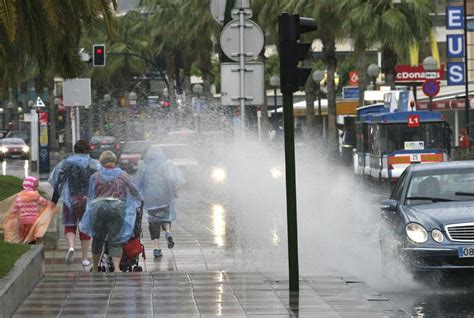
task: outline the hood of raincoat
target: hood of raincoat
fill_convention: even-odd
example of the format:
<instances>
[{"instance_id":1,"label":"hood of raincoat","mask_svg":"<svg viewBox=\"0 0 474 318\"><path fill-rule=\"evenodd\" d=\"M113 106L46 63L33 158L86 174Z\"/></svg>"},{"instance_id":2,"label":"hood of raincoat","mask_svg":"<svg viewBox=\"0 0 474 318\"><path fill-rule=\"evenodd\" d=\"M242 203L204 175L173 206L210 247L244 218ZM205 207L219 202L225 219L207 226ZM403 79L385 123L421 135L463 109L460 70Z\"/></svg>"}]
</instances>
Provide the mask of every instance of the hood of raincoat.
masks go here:
<instances>
[{"instance_id":1,"label":"hood of raincoat","mask_svg":"<svg viewBox=\"0 0 474 318\"><path fill-rule=\"evenodd\" d=\"M110 182L114 180L118 177L119 177L122 171L120 168L115 168L111 169L109 168L105 168L101 166L99 170L100 177L106 182Z\"/></svg>"},{"instance_id":2,"label":"hood of raincoat","mask_svg":"<svg viewBox=\"0 0 474 318\"><path fill-rule=\"evenodd\" d=\"M17 195L22 201L27 202L35 201L38 199L39 195L38 191L24 191L26 190L19 192Z\"/></svg>"},{"instance_id":3,"label":"hood of raincoat","mask_svg":"<svg viewBox=\"0 0 474 318\"><path fill-rule=\"evenodd\" d=\"M144 159L144 163L147 164L154 162L165 162L167 159L163 152L159 146L154 145L150 147Z\"/></svg>"},{"instance_id":4,"label":"hood of raincoat","mask_svg":"<svg viewBox=\"0 0 474 318\"><path fill-rule=\"evenodd\" d=\"M77 164L78 165L82 168L87 168L89 165L91 160L89 155L87 154L74 154L66 159L66 161Z\"/></svg>"}]
</instances>

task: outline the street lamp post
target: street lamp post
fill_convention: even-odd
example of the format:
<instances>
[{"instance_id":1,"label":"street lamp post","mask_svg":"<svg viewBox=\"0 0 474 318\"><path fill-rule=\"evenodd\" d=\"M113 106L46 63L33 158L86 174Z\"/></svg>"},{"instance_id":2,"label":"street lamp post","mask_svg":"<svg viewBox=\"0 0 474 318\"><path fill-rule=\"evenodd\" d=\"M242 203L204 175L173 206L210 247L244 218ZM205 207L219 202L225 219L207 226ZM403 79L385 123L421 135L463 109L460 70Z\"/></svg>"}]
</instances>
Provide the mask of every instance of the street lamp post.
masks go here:
<instances>
[{"instance_id":1,"label":"street lamp post","mask_svg":"<svg viewBox=\"0 0 474 318\"><path fill-rule=\"evenodd\" d=\"M318 114L319 124L322 128L323 118L322 120L321 100L321 88L320 83L324 78L325 76L324 71L320 70L316 70L312 75L312 78L316 85L317 90L318 104Z\"/></svg>"},{"instance_id":2,"label":"street lamp post","mask_svg":"<svg viewBox=\"0 0 474 318\"><path fill-rule=\"evenodd\" d=\"M2 129L6 128L5 127L5 112L3 107L0 107L1 121L2 125Z\"/></svg>"},{"instance_id":3,"label":"street lamp post","mask_svg":"<svg viewBox=\"0 0 474 318\"><path fill-rule=\"evenodd\" d=\"M274 91L274 116L273 123L276 130L277 124L277 89L280 85L280 77L276 75L275 75L270 78L270 85L273 87Z\"/></svg>"},{"instance_id":4,"label":"street lamp post","mask_svg":"<svg viewBox=\"0 0 474 318\"><path fill-rule=\"evenodd\" d=\"M423 61L423 66L425 70L426 73L430 73L436 71L438 67L438 63L437 62L432 56L427 56ZM432 96L429 96L429 110L432 111L433 109L433 107Z\"/></svg>"},{"instance_id":5,"label":"street lamp post","mask_svg":"<svg viewBox=\"0 0 474 318\"><path fill-rule=\"evenodd\" d=\"M380 73L380 67L376 64L372 63L374 64L370 64L367 69L367 74L372 78L373 82L373 90L376 90L376 80Z\"/></svg>"},{"instance_id":6,"label":"street lamp post","mask_svg":"<svg viewBox=\"0 0 474 318\"><path fill-rule=\"evenodd\" d=\"M200 122L201 118L200 117L200 112L202 111L202 107L200 99L200 95L203 91L203 86L200 84L195 84L192 89L193 91L197 96L195 100L195 110L197 113L197 131L199 132L201 131Z\"/></svg>"},{"instance_id":7,"label":"street lamp post","mask_svg":"<svg viewBox=\"0 0 474 318\"><path fill-rule=\"evenodd\" d=\"M128 96L129 100L130 108L128 114L129 119L131 117L130 114L132 112L132 108L136 107L137 99L137 95L134 91L130 92ZM129 136L131 126L129 125L130 120L127 120L127 128L128 126L127 133L127 141Z\"/></svg>"}]
</instances>

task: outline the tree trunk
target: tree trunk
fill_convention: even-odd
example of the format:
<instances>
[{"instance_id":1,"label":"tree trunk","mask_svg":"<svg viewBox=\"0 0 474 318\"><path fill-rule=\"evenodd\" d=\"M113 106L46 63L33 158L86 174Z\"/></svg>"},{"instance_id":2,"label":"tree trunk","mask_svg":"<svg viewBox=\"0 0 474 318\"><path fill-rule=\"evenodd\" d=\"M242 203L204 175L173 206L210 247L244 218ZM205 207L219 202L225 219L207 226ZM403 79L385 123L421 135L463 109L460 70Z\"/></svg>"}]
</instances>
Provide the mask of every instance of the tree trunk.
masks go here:
<instances>
[{"instance_id":1,"label":"tree trunk","mask_svg":"<svg viewBox=\"0 0 474 318\"><path fill-rule=\"evenodd\" d=\"M48 81L48 97L49 101L48 105L49 119L49 147L50 151L58 151L59 147L58 142L56 125L57 115L57 107L54 103L55 96L54 95L54 78L50 78Z\"/></svg>"},{"instance_id":2,"label":"tree trunk","mask_svg":"<svg viewBox=\"0 0 474 318\"><path fill-rule=\"evenodd\" d=\"M396 73L395 69L397 62L397 54L393 49L384 47L382 51L382 71L385 75L385 83L391 87L391 89L395 89L395 83Z\"/></svg>"},{"instance_id":3,"label":"tree trunk","mask_svg":"<svg viewBox=\"0 0 474 318\"><path fill-rule=\"evenodd\" d=\"M357 48L356 46L355 51L355 53L357 57L357 69L359 76L359 107L364 105L364 93L367 87L368 80L367 69L368 64L366 51L365 47L361 47Z\"/></svg>"},{"instance_id":4,"label":"tree trunk","mask_svg":"<svg viewBox=\"0 0 474 318\"><path fill-rule=\"evenodd\" d=\"M336 126L336 90L335 79L334 75L336 71L337 65L337 61L335 45L335 38L330 38L328 39L322 39L323 47L323 62L325 63L327 70L327 88L328 110L327 138L328 142L336 146L338 141L338 136Z\"/></svg>"},{"instance_id":5,"label":"tree trunk","mask_svg":"<svg viewBox=\"0 0 474 318\"><path fill-rule=\"evenodd\" d=\"M166 74L167 78L168 76L169 90L169 95L171 98L175 98L175 58L174 54L171 49L165 52Z\"/></svg>"},{"instance_id":6,"label":"tree trunk","mask_svg":"<svg viewBox=\"0 0 474 318\"><path fill-rule=\"evenodd\" d=\"M305 84L305 90L306 112L306 127L305 131L307 140L313 140L316 133L316 126L315 113L314 102L317 98L316 93L316 84L313 80L311 74L307 80Z\"/></svg>"}]
</instances>

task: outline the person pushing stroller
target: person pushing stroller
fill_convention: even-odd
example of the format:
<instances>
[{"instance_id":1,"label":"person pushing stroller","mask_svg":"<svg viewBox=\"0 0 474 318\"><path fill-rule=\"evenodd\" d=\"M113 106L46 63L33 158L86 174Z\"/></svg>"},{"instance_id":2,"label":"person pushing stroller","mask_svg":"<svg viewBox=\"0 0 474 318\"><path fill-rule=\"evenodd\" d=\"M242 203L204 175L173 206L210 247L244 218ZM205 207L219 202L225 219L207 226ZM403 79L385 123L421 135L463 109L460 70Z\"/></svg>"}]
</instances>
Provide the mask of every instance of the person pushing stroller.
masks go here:
<instances>
[{"instance_id":1,"label":"person pushing stroller","mask_svg":"<svg viewBox=\"0 0 474 318\"><path fill-rule=\"evenodd\" d=\"M92 271L97 272L106 239L109 247L109 256L111 256L115 271L119 271L123 248L123 243L127 242L134 234L134 230L137 214L137 208L142 205L143 200L138 190L127 173L119 168L115 167L117 159L114 153L110 151L104 151L101 155L99 159L101 166L98 171L91 176L89 183L89 187L86 211L79 225L80 230L93 238L92 244L93 264Z\"/></svg>"},{"instance_id":2,"label":"person pushing stroller","mask_svg":"<svg viewBox=\"0 0 474 318\"><path fill-rule=\"evenodd\" d=\"M171 223L176 220L175 199L177 196L177 190L185 184L185 180L181 170L170 161L166 157L159 146L155 145L149 148L145 157L144 162L139 168L136 180L137 185L144 199L144 207L147 211L150 235L154 243L153 255L161 258L162 254L159 238L160 239L161 230L165 230L165 237L170 249L174 247L174 241L171 232Z\"/></svg>"}]
</instances>

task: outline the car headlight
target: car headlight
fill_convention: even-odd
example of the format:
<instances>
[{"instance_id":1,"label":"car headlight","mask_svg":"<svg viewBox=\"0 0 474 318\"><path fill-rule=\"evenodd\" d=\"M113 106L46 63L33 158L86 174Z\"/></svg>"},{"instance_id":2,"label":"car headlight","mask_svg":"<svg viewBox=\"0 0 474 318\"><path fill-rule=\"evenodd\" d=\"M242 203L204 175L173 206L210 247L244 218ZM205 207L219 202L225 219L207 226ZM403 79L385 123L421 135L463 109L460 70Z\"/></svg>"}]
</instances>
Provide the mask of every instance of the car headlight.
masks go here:
<instances>
[{"instance_id":1,"label":"car headlight","mask_svg":"<svg viewBox=\"0 0 474 318\"><path fill-rule=\"evenodd\" d=\"M29 152L30 150L29 146L27 145L26 145L22 147L23 152Z\"/></svg>"},{"instance_id":2,"label":"car headlight","mask_svg":"<svg viewBox=\"0 0 474 318\"><path fill-rule=\"evenodd\" d=\"M283 174L282 170L278 167L273 167L270 171L271 174L273 179L280 179L283 175Z\"/></svg>"},{"instance_id":3,"label":"car headlight","mask_svg":"<svg viewBox=\"0 0 474 318\"><path fill-rule=\"evenodd\" d=\"M417 243L423 243L427 241L428 235L427 231L424 227L417 223L409 223L406 227L406 233L409 238L414 242Z\"/></svg>"},{"instance_id":4,"label":"car headlight","mask_svg":"<svg viewBox=\"0 0 474 318\"><path fill-rule=\"evenodd\" d=\"M444 236L441 231L437 229L433 229L431 233L433 240L439 243L443 242L444 238Z\"/></svg>"},{"instance_id":5,"label":"car headlight","mask_svg":"<svg viewBox=\"0 0 474 318\"><path fill-rule=\"evenodd\" d=\"M220 183L225 181L227 176L226 177L226 172L224 168L219 167L212 169L211 177L215 182Z\"/></svg>"},{"instance_id":6,"label":"car headlight","mask_svg":"<svg viewBox=\"0 0 474 318\"><path fill-rule=\"evenodd\" d=\"M4 153L8 152L8 148L3 146L4 147L0 147L0 151Z\"/></svg>"}]
</instances>

